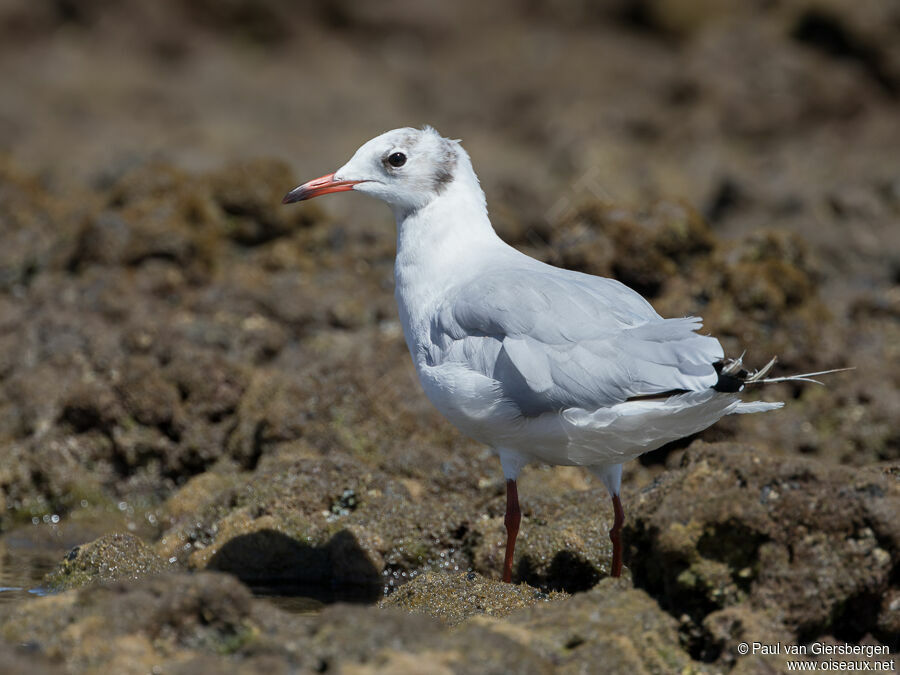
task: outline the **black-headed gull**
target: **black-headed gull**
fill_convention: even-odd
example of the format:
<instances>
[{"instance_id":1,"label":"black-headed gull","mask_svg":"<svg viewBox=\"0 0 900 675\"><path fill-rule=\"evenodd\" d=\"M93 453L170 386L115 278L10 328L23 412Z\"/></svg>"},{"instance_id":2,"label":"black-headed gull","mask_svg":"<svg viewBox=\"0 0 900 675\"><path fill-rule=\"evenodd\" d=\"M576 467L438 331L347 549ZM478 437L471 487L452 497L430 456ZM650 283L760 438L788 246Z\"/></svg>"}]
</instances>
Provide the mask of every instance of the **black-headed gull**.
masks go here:
<instances>
[{"instance_id":1,"label":"black-headed gull","mask_svg":"<svg viewBox=\"0 0 900 675\"><path fill-rule=\"evenodd\" d=\"M764 378L774 361L755 374L742 369L740 360L726 360L718 339L698 333L700 318L663 319L644 298L618 281L554 267L531 258L501 241L489 221L484 194L467 153L458 142L441 137L434 129L397 128L368 141L336 172L300 185L285 196L284 204L351 189L381 199L392 207L397 225L395 293L405 338L424 392L437 409L465 434L490 446L499 457L507 484L506 518L507 542L502 580L511 581L514 549L520 521L516 479L527 462L584 466L606 483L614 506L612 574L619 577L622 566L621 528L625 519L619 496L623 463L669 442L701 431L727 414L763 412L781 407L782 403L742 402L737 394L746 384L808 378L813 373L785 378Z\"/></svg>"}]
</instances>

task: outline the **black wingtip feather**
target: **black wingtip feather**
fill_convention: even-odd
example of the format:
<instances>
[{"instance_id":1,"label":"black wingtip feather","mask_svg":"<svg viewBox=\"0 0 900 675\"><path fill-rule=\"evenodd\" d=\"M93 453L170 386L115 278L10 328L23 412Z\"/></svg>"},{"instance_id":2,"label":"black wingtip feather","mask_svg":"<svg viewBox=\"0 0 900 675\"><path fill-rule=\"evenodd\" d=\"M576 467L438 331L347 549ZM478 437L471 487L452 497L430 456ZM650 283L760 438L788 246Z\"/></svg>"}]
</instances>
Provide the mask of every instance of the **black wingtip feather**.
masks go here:
<instances>
[{"instance_id":1,"label":"black wingtip feather","mask_svg":"<svg viewBox=\"0 0 900 675\"><path fill-rule=\"evenodd\" d=\"M712 388L718 392L727 393L735 393L741 391L744 385L744 381L749 374L747 370L741 369L738 373L731 374L723 372L725 361L720 361L713 364L718 376L718 381Z\"/></svg>"}]
</instances>

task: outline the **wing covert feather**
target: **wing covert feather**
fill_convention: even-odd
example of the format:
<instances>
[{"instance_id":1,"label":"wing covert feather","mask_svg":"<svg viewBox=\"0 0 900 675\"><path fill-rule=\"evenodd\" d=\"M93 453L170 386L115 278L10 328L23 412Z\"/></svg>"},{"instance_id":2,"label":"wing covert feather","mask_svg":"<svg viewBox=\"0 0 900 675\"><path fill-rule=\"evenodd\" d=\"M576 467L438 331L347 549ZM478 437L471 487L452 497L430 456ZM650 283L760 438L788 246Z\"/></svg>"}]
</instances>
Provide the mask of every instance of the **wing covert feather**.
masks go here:
<instances>
[{"instance_id":1,"label":"wing covert feather","mask_svg":"<svg viewBox=\"0 0 900 675\"><path fill-rule=\"evenodd\" d=\"M696 391L711 387L718 380L712 363L724 356L718 340L695 332L701 327L700 318L662 319L640 295L616 281L544 266L538 275L533 270L505 269L483 275L454 289L436 313L431 324L432 364L455 360L498 381L505 395L527 416L573 408L595 410L633 397L680 389Z\"/></svg>"}]
</instances>

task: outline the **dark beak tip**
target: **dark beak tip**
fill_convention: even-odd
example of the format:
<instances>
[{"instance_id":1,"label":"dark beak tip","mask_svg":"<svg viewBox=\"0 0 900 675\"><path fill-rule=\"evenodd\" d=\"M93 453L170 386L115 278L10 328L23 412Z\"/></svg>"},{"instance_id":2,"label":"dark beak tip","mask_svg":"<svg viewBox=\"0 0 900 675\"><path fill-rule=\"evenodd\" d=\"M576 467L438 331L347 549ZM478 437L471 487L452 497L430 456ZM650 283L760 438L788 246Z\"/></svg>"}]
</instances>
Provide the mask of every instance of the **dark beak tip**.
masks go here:
<instances>
[{"instance_id":1,"label":"dark beak tip","mask_svg":"<svg viewBox=\"0 0 900 675\"><path fill-rule=\"evenodd\" d=\"M302 198L295 189L284 196L281 203L284 205L294 203L301 200Z\"/></svg>"}]
</instances>

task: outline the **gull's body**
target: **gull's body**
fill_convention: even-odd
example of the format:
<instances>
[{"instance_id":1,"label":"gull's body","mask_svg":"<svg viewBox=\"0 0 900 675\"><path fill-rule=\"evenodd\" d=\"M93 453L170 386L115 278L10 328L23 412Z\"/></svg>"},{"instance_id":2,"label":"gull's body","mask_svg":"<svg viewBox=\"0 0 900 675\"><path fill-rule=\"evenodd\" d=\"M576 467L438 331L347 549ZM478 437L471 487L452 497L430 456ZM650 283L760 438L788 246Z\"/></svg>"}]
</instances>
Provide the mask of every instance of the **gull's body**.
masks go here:
<instances>
[{"instance_id":1,"label":"gull's body","mask_svg":"<svg viewBox=\"0 0 900 675\"><path fill-rule=\"evenodd\" d=\"M735 395L713 391L719 377L713 364L724 358L719 341L696 333L699 319L663 320L641 296L617 281L548 266L505 244L493 231L473 172L469 181L456 179L437 200L398 220L398 242L395 269L395 292L406 341L425 393L438 410L465 434L492 447L499 453L507 479L513 479L528 461L585 466L602 476L617 474L622 463L668 442L699 431L729 413L760 409L760 404L743 404ZM674 390L689 392L660 400L631 400ZM761 404L766 410L780 404ZM618 491L618 477L610 487Z\"/></svg>"},{"instance_id":2,"label":"gull's body","mask_svg":"<svg viewBox=\"0 0 900 675\"><path fill-rule=\"evenodd\" d=\"M621 570L620 532L623 515L618 497L623 463L668 442L698 432L727 414L766 411L782 406L778 403L743 403L734 392L741 388L738 368L722 368L724 353L717 339L697 333L702 324L697 318L662 319L641 296L619 282L546 265L510 247L497 236L488 218L484 196L467 154L457 142L442 138L432 128L393 130L368 142L338 171L300 186L286 196L285 203L350 189L376 196L392 205L397 223L396 297L404 333L422 388L435 407L463 433L492 447L500 458L508 489L506 525L509 533L504 579L509 581L519 513L515 479L528 462L585 466L606 483L615 507L613 575ZM722 387L723 374L732 386Z\"/></svg>"}]
</instances>

